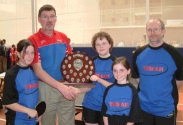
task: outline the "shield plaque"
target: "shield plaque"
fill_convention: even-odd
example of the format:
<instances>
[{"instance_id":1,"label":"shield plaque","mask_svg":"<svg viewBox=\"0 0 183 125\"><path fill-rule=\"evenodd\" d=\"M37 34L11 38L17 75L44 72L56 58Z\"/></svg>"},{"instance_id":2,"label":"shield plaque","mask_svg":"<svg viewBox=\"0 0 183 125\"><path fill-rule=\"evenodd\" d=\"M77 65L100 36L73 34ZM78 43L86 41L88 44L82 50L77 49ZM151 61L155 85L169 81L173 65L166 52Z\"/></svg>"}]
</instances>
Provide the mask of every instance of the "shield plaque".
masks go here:
<instances>
[{"instance_id":1,"label":"shield plaque","mask_svg":"<svg viewBox=\"0 0 183 125\"><path fill-rule=\"evenodd\" d=\"M90 82L90 78L95 72L95 66L93 61L91 57L89 57L86 53L78 51L67 55L63 60L61 64L61 68L60 69L62 74L64 78L70 85L75 84L82 84L87 86L87 82L88 83Z\"/></svg>"}]
</instances>

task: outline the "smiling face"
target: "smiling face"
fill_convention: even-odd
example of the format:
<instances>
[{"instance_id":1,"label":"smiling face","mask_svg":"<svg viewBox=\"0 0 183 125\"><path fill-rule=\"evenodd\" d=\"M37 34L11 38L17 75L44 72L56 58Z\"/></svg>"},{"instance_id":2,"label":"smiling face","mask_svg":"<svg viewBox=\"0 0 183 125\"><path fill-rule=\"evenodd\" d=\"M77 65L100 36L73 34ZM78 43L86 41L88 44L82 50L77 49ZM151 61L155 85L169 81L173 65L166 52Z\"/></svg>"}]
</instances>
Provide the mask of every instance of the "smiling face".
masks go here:
<instances>
[{"instance_id":1,"label":"smiling face","mask_svg":"<svg viewBox=\"0 0 183 125\"><path fill-rule=\"evenodd\" d=\"M163 38L165 33L165 29L161 27L163 26L162 25L158 19L151 19L146 25L146 31L149 41L150 46L155 47L161 46L163 43Z\"/></svg>"},{"instance_id":2,"label":"smiling face","mask_svg":"<svg viewBox=\"0 0 183 125\"><path fill-rule=\"evenodd\" d=\"M25 47L21 52L17 52L17 55L19 59L18 63L19 65L24 67L30 65L32 62L34 58L35 54L34 47L31 45L29 45L26 49L25 51Z\"/></svg>"},{"instance_id":3,"label":"smiling face","mask_svg":"<svg viewBox=\"0 0 183 125\"><path fill-rule=\"evenodd\" d=\"M115 59L112 65L113 73L114 76L117 81L118 84L125 84L129 82L130 78L130 70L131 72L130 67L130 65L127 59L128 58L121 56L123 57L119 57Z\"/></svg>"},{"instance_id":4,"label":"smiling face","mask_svg":"<svg viewBox=\"0 0 183 125\"><path fill-rule=\"evenodd\" d=\"M110 45L109 43L105 37L101 38L97 38L97 40L95 42L95 47L97 52L101 58L105 58L110 56L110 55L109 51L111 47L111 43Z\"/></svg>"},{"instance_id":5,"label":"smiling face","mask_svg":"<svg viewBox=\"0 0 183 125\"><path fill-rule=\"evenodd\" d=\"M115 64L113 67L113 74L115 78L117 81L117 83L122 84L126 84L128 82L127 77L130 73L130 69L127 70L122 64L118 63L119 64Z\"/></svg>"},{"instance_id":6,"label":"smiling face","mask_svg":"<svg viewBox=\"0 0 183 125\"><path fill-rule=\"evenodd\" d=\"M53 31L53 30L55 26L55 24L57 20L57 18L54 10L49 10L51 11L44 10L44 12L43 10L38 18L38 20L42 27L42 31L45 32L49 31Z\"/></svg>"}]
</instances>

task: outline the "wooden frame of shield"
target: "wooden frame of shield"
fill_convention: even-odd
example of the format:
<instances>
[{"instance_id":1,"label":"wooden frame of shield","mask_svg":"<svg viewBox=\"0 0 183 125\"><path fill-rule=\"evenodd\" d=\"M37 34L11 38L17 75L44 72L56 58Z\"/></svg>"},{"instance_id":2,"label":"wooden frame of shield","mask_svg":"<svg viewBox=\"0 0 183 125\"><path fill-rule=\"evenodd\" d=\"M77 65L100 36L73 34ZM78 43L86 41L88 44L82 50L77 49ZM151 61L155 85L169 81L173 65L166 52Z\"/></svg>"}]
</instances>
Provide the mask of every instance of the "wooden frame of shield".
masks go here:
<instances>
[{"instance_id":1,"label":"wooden frame of shield","mask_svg":"<svg viewBox=\"0 0 183 125\"><path fill-rule=\"evenodd\" d=\"M80 88L86 87L93 88L95 85L91 83L90 78L95 72L95 67L94 62L91 57L89 57L86 53L78 51L67 55L63 60L60 67L60 70L65 81L68 81L63 83L70 86L78 87L82 87Z\"/></svg>"}]
</instances>

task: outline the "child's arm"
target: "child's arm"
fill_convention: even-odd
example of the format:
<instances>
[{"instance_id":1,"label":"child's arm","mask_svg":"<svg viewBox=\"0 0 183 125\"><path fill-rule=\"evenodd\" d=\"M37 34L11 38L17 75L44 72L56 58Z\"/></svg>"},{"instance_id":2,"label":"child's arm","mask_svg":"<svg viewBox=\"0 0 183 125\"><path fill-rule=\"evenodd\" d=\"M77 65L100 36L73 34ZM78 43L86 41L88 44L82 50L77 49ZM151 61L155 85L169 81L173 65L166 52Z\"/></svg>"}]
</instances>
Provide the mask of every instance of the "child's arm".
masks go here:
<instances>
[{"instance_id":1,"label":"child's arm","mask_svg":"<svg viewBox=\"0 0 183 125\"><path fill-rule=\"evenodd\" d=\"M108 117L103 116L104 125L109 125L108 122Z\"/></svg>"},{"instance_id":2,"label":"child's arm","mask_svg":"<svg viewBox=\"0 0 183 125\"><path fill-rule=\"evenodd\" d=\"M95 75L92 75L90 78L91 81L96 81L100 83L106 87L107 87L112 84L112 83L102 79ZM77 94L84 93L85 93L91 90L91 88L77 88L70 86L71 89L74 89Z\"/></svg>"},{"instance_id":3,"label":"child's arm","mask_svg":"<svg viewBox=\"0 0 183 125\"><path fill-rule=\"evenodd\" d=\"M133 125L135 124L131 122L127 122L127 124L125 125Z\"/></svg>"},{"instance_id":4,"label":"child's arm","mask_svg":"<svg viewBox=\"0 0 183 125\"><path fill-rule=\"evenodd\" d=\"M33 118L37 116L37 111L35 109L31 109L21 105L17 103L12 103L14 104L5 105L5 107L6 107L17 112L22 112L28 114L28 117L29 115L32 119Z\"/></svg>"},{"instance_id":5,"label":"child's arm","mask_svg":"<svg viewBox=\"0 0 183 125\"><path fill-rule=\"evenodd\" d=\"M68 86L72 89L74 89L77 94L85 93L91 90L93 88L77 88L70 86Z\"/></svg>"},{"instance_id":6,"label":"child's arm","mask_svg":"<svg viewBox=\"0 0 183 125\"><path fill-rule=\"evenodd\" d=\"M112 83L102 79L95 75L92 75L90 78L91 81L96 81L100 83L106 87L107 87L112 84Z\"/></svg>"}]
</instances>

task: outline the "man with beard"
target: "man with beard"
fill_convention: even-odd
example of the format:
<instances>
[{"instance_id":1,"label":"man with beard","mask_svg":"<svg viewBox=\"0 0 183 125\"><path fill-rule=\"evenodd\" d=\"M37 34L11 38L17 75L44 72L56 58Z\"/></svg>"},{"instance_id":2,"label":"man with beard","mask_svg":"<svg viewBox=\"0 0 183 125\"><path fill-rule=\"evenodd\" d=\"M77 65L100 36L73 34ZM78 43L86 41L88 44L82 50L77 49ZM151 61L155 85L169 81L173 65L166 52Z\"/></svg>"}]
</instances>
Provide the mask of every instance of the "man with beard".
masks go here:
<instances>
[{"instance_id":1,"label":"man with beard","mask_svg":"<svg viewBox=\"0 0 183 125\"><path fill-rule=\"evenodd\" d=\"M45 125L55 125L56 123L55 122L56 116L57 114L58 118L59 125L74 125L75 111L75 106L74 99L76 98L77 94L76 90L61 83L65 82L64 81L60 71L60 65L62 61L66 55L67 54L71 53L71 48L69 44L67 36L64 33L54 30L55 24L57 20L56 12L55 8L51 5L43 5L39 10L38 16L38 20L42 27L39 31L28 38L31 42L32 41L35 46L36 54L34 60L32 64L34 71L39 79L40 79L39 85L40 101L45 101L47 106L46 110L42 118L42 124Z\"/></svg>"},{"instance_id":2,"label":"man with beard","mask_svg":"<svg viewBox=\"0 0 183 125\"><path fill-rule=\"evenodd\" d=\"M142 47L135 51L133 55L133 68L132 77L137 80L139 92L138 91L144 121L142 125L176 125L176 119L178 99L178 88L183 85L183 59L181 55L176 48L164 42L163 40L165 33L165 26L162 20L155 18L148 20L146 27L146 33L149 40L149 44Z\"/></svg>"}]
</instances>

